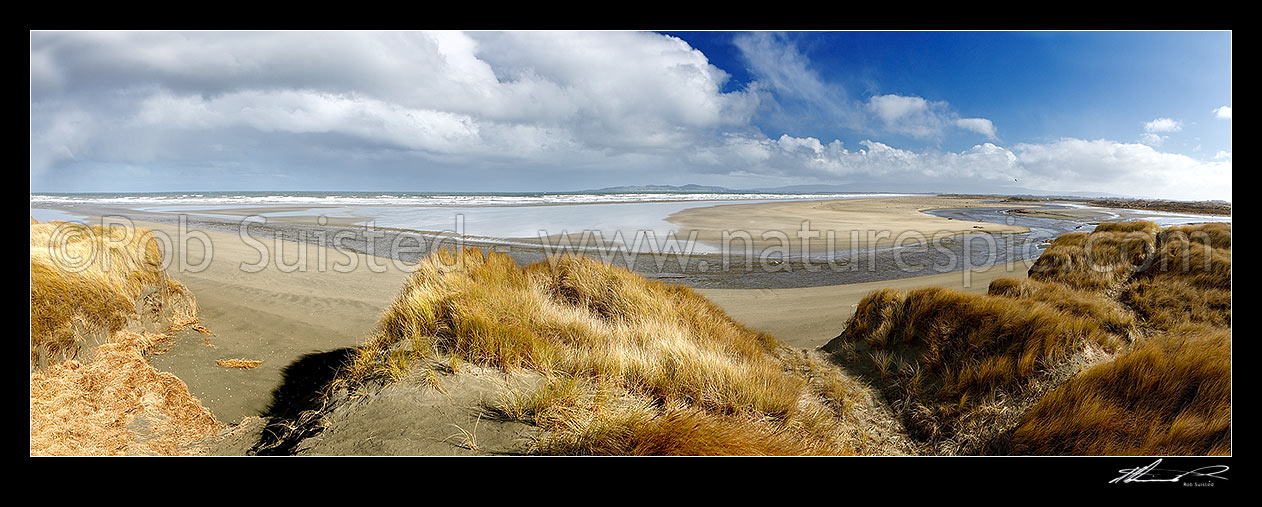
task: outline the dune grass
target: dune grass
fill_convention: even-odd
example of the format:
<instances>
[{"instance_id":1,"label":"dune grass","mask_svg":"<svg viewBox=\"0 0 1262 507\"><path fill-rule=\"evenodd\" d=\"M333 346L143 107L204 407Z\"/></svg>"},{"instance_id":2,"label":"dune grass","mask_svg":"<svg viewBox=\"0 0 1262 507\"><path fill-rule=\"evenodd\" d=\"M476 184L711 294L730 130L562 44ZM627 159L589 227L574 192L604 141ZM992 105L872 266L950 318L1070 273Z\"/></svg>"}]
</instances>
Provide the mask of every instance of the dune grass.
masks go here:
<instances>
[{"instance_id":1,"label":"dune grass","mask_svg":"<svg viewBox=\"0 0 1262 507\"><path fill-rule=\"evenodd\" d=\"M134 324L162 324L170 332L190 327L206 333L198 323L196 301L183 285L167 276L161 268L162 258L157 244L146 229L108 228L55 221L31 224L30 289L31 363L34 367L91 353L95 345L106 342L112 334Z\"/></svg>"},{"instance_id":2,"label":"dune grass","mask_svg":"<svg viewBox=\"0 0 1262 507\"><path fill-rule=\"evenodd\" d=\"M1230 446L1230 224L1208 224L1162 229L1147 221L1100 225L1094 232L1065 234L1054 241L1031 269L1029 279L997 279L983 296L935 288L903 292L879 290L864 298L842 334L825 347L844 363L857 367L876 380L901 416L909 434L934 448L984 452L1050 454L1219 453ZM1087 373L1075 375L1081 367L1094 365Z\"/></svg>"},{"instance_id":3,"label":"dune grass","mask_svg":"<svg viewBox=\"0 0 1262 507\"><path fill-rule=\"evenodd\" d=\"M1206 224L1201 226L1175 227L1163 232L1161 249L1145 268L1130 280L1119 298L1154 328L1163 330L1175 327L1184 322L1206 323L1213 326L1229 327L1231 318L1231 275L1230 224Z\"/></svg>"},{"instance_id":4,"label":"dune grass","mask_svg":"<svg viewBox=\"0 0 1262 507\"><path fill-rule=\"evenodd\" d=\"M208 333L198 322L196 302L190 292L161 269L162 257L156 243L148 240L147 230L108 229L61 222L39 223L31 219L31 312L30 316L31 384L31 454L45 455L180 454L182 445L219 429L215 419L174 375L155 371L144 355L174 337L173 332L189 327Z\"/></svg>"},{"instance_id":5,"label":"dune grass","mask_svg":"<svg viewBox=\"0 0 1262 507\"><path fill-rule=\"evenodd\" d=\"M1115 289L1117 284L1126 280L1150 258L1155 250L1160 227L1149 221L1100 224L1092 233L1072 233L1059 236L1047 248L1030 269L1029 277L1036 281L1057 283L1077 290L1100 291Z\"/></svg>"},{"instance_id":6,"label":"dune grass","mask_svg":"<svg viewBox=\"0 0 1262 507\"><path fill-rule=\"evenodd\" d=\"M896 400L910 436L928 442L972 437L960 434L959 420L975 411L992 409L999 399L1027 388L1034 379L1089 345L1108 351L1116 350L1126 342L1089 316L1077 315L1040 301L971 294L935 287L902 292L885 289L872 293L861 302L843 333L824 348L837 353L845 344L858 345L859 364L884 387L888 398Z\"/></svg>"},{"instance_id":7,"label":"dune grass","mask_svg":"<svg viewBox=\"0 0 1262 507\"><path fill-rule=\"evenodd\" d=\"M542 373L550 381L537 392L523 395L534 402L499 405L499 412L546 429L551 437L539 445L540 452L564 454L839 454L851 452L839 443L836 416L822 417L845 407L845 385L796 372L795 365L780 358L775 339L735 323L717 306L685 287L648 280L627 270L584 257L566 256L520 268L508 255L471 249L449 250L434 253L422 262L383 316L375 336L360 349L333 388L375 379L387 382L405 377L418 360L467 362L508 371L522 367Z\"/></svg>"},{"instance_id":8,"label":"dune grass","mask_svg":"<svg viewBox=\"0 0 1262 507\"><path fill-rule=\"evenodd\" d=\"M1014 432L1007 451L1014 454L1057 455L1224 455L1231 453L1231 391L1230 330L1201 324L1184 324L1140 343L1132 350L1112 361L1095 366L1044 396L1028 413Z\"/></svg>"},{"instance_id":9,"label":"dune grass","mask_svg":"<svg viewBox=\"0 0 1262 507\"><path fill-rule=\"evenodd\" d=\"M220 427L214 416L189 391L185 383L172 374L155 370L144 356L145 352L167 339L166 335L154 333L137 333L124 330L114 334L109 342L98 347L94 359L88 363L71 360L58 362L31 375L31 455L132 455L141 454L184 455L183 445L215 433Z\"/></svg>"}]
</instances>

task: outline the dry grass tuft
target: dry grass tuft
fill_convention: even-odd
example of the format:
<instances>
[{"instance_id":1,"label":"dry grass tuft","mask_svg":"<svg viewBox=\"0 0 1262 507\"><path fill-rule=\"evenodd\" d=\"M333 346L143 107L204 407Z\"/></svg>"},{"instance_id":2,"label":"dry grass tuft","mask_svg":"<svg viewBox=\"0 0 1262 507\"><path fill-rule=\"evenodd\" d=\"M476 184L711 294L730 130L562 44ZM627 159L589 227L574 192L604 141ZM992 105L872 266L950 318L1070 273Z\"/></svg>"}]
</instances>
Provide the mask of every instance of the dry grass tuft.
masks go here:
<instances>
[{"instance_id":1,"label":"dry grass tuft","mask_svg":"<svg viewBox=\"0 0 1262 507\"><path fill-rule=\"evenodd\" d=\"M1092 233L1073 233L1063 235L1054 240L1030 269L1029 277L1037 281L1058 283L1077 290L1096 291L1108 291L1127 279L1151 257L1155 250L1160 229L1155 223L1144 221L1100 224Z\"/></svg>"},{"instance_id":2,"label":"dry grass tuft","mask_svg":"<svg viewBox=\"0 0 1262 507\"><path fill-rule=\"evenodd\" d=\"M250 369L260 366L263 362L262 360L232 359L226 360L217 360L216 364L221 367L227 368Z\"/></svg>"},{"instance_id":3,"label":"dry grass tuft","mask_svg":"<svg viewBox=\"0 0 1262 507\"><path fill-rule=\"evenodd\" d=\"M161 253L147 230L106 229L62 222L41 223L31 220L31 454L43 455L180 454L181 446L218 430L218 423L176 376L156 371L144 357L173 338L173 332L189 327L208 333L197 321L197 304L187 289L161 271Z\"/></svg>"},{"instance_id":4,"label":"dry grass tuft","mask_svg":"<svg viewBox=\"0 0 1262 507\"><path fill-rule=\"evenodd\" d=\"M936 288L903 292L876 290L861 302L842 335L825 346L842 363L858 367L878 383L901 416L910 435L940 451L1058 454L1212 454L1230 451L1230 224L1210 224L1162 229L1143 221L1101 225L1093 232L1061 235L1036 262L1029 279L997 279L984 297ZM1088 373L1074 376L1082 366L1096 364Z\"/></svg>"},{"instance_id":5,"label":"dry grass tuft","mask_svg":"<svg viewBox=\"0 0 1262 507\"><path fill-rule=\"evenodd\" d=\"M1203 323L1220 327L1229 327L1231 319L1231 244L1229 224L1205 224L1196 226L1173 227L1162 233L1162 246L1153 260L1131 280L1119 299L1131 307L1154 328L1164 330L1174 328L1184 322Z\"/></svg>"},{"instance_id":6,"label":"dry grass tuft","mask_svg":"<svg viewBox=\"0 0 1262 507\"><path fill-rule=\"evenodd\" d=\"M374 337L361 348L332 388L373 380L396 381L417 361L467 362L506 371L524 367L566 381L566 396L554 395L555 386L538 395L530 410L504 410L508 414L551 430L553 440L539 449L543 452L695 454L844 453L835 427L803 422L839 403L815 393L827 390L828 381L799 374L778 355L775 339L735 323L717 306L685 287L648 280L627 270L584 257L566 256L520 268L507 254L440 250L421 263L384 316ZM572 399L602 399L613 396L617 410L572 403ZM778 441L795 442L795 446L778 446ZM832 396L843 396L834 384Z\"/></svg>"},{"instance_id":7,"label":"dry grass tuft","mask_svg":"<svg viewBox=\"0 0 1262 507\"><path fill-rule=\"evenodd\" d=\"M198 324L196 300L183 285L167 276L161 268L162 259L158 244L148 229L107 228L55 221L31 224L31 367L41 367L55 361L77 358L83 353L91 353L95 345L106 342L112 334L131 326L135 332L159 323L171 332L189 328L210 332Z\"/></svg>"},{"instance_id":8,"label":"dry grass tuft","mask_svg":"<svg viewBox=\"0 0 1262 507\"><path fill-rule=\"evenodd\" d=\"M959 429L954 422L994 402L998 392L1019 392L1054 365L1066 360L1087 344L1113 351L1125 342L1091 317L1069 313L1044 302L965 293L934 287L901 293L890 290L876 291L861 302L842 335L825 346L826 351L839 352L845 343L868 353L857 355L857 366L872 373L872 377L885 387L887 398L900 400L905 426L912 437L929 442L955 438Z\"/></svg>"},{"instance_id":9,"label":"dry grass tuft","mask_svg":"<svg viewBox=\"0 0 1262 507\"><path fill-rule=\"evenodd\" d=\"M156 371L144 357L143 352L165 339L164 335L119 331L109 343L99 346L94 360L86 365L73 360L57 363L31 374L31 454L36 455L108 455L141 454L177 455L182 453L181 446L212 434L220 428L214 417L188 390L187 386L173 374Z\"/></svg>"},{"instance_id":10,"label":"dry grass tuft","mask_svg":"<svg viewBox=\"0 0 1262 507\"><path fill-rule=\"evenodd\" d=\"M1077 376L1042 398L1027 414L1013 434L1008 452L1016 454L1053 455L1225 455L1231 452L1231 401L1230 330L1205 325L1185 324L1141 343L1134 349L1110 362L1099 365Z\"/></svg>"}]
</instances>

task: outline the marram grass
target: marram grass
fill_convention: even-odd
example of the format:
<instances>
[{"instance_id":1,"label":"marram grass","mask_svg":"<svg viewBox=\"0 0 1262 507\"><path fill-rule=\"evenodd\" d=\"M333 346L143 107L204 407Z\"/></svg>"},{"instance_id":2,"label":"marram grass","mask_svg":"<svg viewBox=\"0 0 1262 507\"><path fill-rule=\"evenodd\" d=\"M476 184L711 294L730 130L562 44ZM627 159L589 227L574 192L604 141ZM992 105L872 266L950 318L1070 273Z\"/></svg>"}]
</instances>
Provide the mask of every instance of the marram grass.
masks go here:
<instances>
[{"instance_id":1,"label":"marram grass","mask_svg":"<svg viewBox=\"0 0 1262 507\"><path fill-rule=\"evenodd\" d=\"M382 318L378 330L348 366L338 384L350 385L374 378L389 381L407 375L410 364L422 359L467 362L509 371L520 368L541 372L548 381L535 392L522 394L496 410L547 430L549 437L539 443L538 452L565 454L843 454L853 451L840 443L843 433L835 411L844 405L845 385L797 373L778 354L778 344L772 337L737 324L715 305L686 287L648 280L629 271L585 257L567 256L521 268L508 255L466 249L439 251L421 263Z\"/></svg>"}]
</instances>

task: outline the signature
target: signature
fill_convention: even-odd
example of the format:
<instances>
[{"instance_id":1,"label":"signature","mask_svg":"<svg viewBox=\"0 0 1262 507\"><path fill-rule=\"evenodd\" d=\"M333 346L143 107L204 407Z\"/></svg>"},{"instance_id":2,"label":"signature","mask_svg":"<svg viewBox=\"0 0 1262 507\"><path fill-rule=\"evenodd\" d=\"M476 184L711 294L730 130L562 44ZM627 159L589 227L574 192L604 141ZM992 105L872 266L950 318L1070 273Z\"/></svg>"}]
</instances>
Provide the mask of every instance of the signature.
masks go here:
<instances>
[{"instance_id":1,"label":"signature","mask_svg":"<svg viewBox=\"0 0 1262 507\"><path fill-rule=\"evenodd\" d=\"M1230 469L1225 465L1215 465L1207 466L1188 471L1173 470L1156 468L1163 460L1159 459L1151 464L1144 467L1124 469L1120 470L1121 476L1109 481L1110 484L1116 483L1147 482L1178 482L1187 476L1203 477L1227 480L1227 478L1218 475Z\"/></svg>"}]
</instances>

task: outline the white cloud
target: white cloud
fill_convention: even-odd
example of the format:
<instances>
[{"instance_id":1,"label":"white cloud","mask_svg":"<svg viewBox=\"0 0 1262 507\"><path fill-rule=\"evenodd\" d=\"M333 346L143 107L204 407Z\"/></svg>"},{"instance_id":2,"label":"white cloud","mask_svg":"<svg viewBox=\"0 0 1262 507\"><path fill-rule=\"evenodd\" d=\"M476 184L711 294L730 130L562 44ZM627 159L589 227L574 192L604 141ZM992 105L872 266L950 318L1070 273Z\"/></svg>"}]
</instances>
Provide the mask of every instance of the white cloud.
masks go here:
<instances>
[{"instance_id":1,"label":"white cloud","mask_svg":"<svg viewBox=\"0 0 1262 507\"><path fill-rule=\"evenodd\" d=\"M166 139L180 135L212 137L226 129L245 128L271 134L329 134L356 139L365 145L455 156L533 159L539 153L554 151L591 154L683 149L719 129L744 127L758 104L756 93L719 91L729 76L681 39L650 33L624 32L524 32L467 34L458 32L192 32L37 32L32 34L32 174L62 161L99 159L121 139ZM80 118L69 124L58 111L75 111Z\"/></svg>"},{"instance_id":2,"label":"white cloud","mask_svg":"<svg viewBox=\"0 0 1262 507\"><path fill-rule=\"evenodd\" d=\"M1232 153L1228 151L1223 151L1221 150L1215 153L1214 160L1225 160L1230 161L1232 158Z\"/></svg>"},{"instance_id":3,"label":"white cloud","mask_svg":"<svg viewBox=\"0 0 1262 507\"><path fill-rule=\"evenodd\" d=\"M1222 106L1211 111L1215 114L1215 118L1221 119L1232 120L1231 115L1232 111L1230 106Z\"/></svg>"},{"instance_id":4,"label":"white cloud","mask_svg":"<svg viewBox=\"0 0 1262 507\"><path fill-rule=\"evenodd\" d=\"M808 174L822 181L861 181L873 188L894 188L910 181L940 191L1001 191L1005 188L1066 193L1092 191L1128 195L1182 199L1231 199L1231 161L1201 162L1182 155L1159 152L1148 146L1104 140L1065 139L1045 144L1019 144L1009 149L990 143L983 143L961 152L910 151L869 140L861 142L859 150L848 150L837 139L826 144L814 138L798 138L786 135L776 139L732 136L721 144L703 149L689 161L712 164L725 170L774 175Z\"/></svg>"},{"instance_id":5,"label":"white cloud","mask_svg":"<svg viewBox=\"0 0 1262 507\"><path fill-rule=\"evenodd\" d=\"M1151 133L1162 132L1178 132L1182 130L1182 122L1169 118L1161 117L1145 123L1144 128L1145 132Z\"/></svg>"},{"instance_id":6,"label":"white cloud","mask_svg":"<svg viewBox=\"0 0 1262 507\"><path fill-rule=\"evenodd\" d=\"M955 122L958 127L985 135L989 139L996 139L996 130L993 124L989 119L981 118L961 118Z\"/></svg>"},{"instance_id":7,"label":"white cloud","mask_svg":"<svg viewBox=\"0 0 1262 507\"><path fill-rule=\"evenodd\" d=\"M882 122L884 128L888 131L923 139L940 136L943 128L948 122L947 118L949 114L946 102L932 102L920 97L888 94L870 97L866 105L867 111Z\"/></svg>"},{"instance_id":8,"label":"white cloud","mask_svg":"<svg viewBox=\"0 0 1262 507\"><path fill-rule=\"evenodd\" d=\"M960 118L958 114L952 111L946 101L930 101L918 96L905 96L894 94L887 94L870 97L865 107L868 113L880 122L885 131L907 135L919 139L932 139L941 137L946 127L951 126L981 134L991 140L996 140L996 130L992 122L985 118Z\"/></svg>"},{"instance_id":9,"label":"white cloud","mask_svg":"<svg viewBox=\"0 0 1262 507\"><path fill-rule=\"evenodd\" d=\"M894 94L877 95L860 104L815 73L803 55L783 40L765 33L736 38L758 81L747 90L722 92L729 76L683 40L658 34L626 32L491 33L333 32L192 32L34 32L31 36L31 187L53 187L70 173L53 172L79 164L97 164L96 173L120 179L109 168L128 168L173 182L193 173L246 186L262 173L278 181L326 168L329 174L353 173L353 178L403 185L438 177L491 180L480 169L492 164L500 174L572 188L574 178L597 170L649 179L648 171L685 178L692 173L821 182L860 181L872 188L914 184L921 191L974 189L984 191L1014 187L1068 192L1086 190L1165 197L1230 198L1230 154L1207 164L1139 144L1073 140L1006 147L988 141L959 152L905 150L870 138L847 150L841 141L792 136L790 129L764 136L752 121L765 98L760 89L807 103L826 117L858 122L856 130L934 139L953 127L996 140L996 126L986 118L962 118L945 102ZM543 182L533 170L561 174Z\"/></svg>"},{"instance_id":10,"label":"white cloud","mask_svg":"<svg viewBox=\"0 0 1262 507\"><path fill-rule=\"evenodd\" d=\"M1163 136L1152 133L1145 133L1140 135L1139 142L1148 146L1157 147L1161 146L1168 136Z\"/></svg>"}]
</instances>

